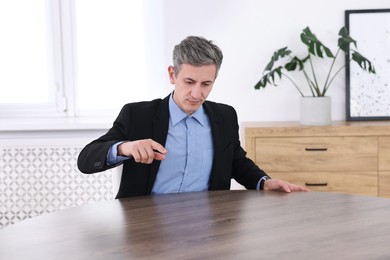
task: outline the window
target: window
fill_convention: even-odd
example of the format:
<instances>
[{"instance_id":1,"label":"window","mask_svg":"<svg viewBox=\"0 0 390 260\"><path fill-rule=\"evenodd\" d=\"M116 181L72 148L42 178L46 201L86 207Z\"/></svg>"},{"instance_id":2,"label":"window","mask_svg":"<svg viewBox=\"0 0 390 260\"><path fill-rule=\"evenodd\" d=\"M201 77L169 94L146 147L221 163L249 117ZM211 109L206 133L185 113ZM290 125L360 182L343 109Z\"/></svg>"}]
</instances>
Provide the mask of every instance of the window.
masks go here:
<instances>
[{"instance_id":1,"label":"window","mask_svg":"<svg viewBox=\"0 0 390 260\"><path fill-rule=\"evenodd\" d=\"M145 63L145 49L143 21L142 1L114 0L84 0L75 2L77 30L76 38L77 54L77 85L76 89L77 103L77 111L81 114L89 114L98 110L102 113L111 109L119 110L121 106L131 99L138 100L142 98L142 90L137 79L144 79Z\"/></svg>"},{"instance_id":2,"label":"window","mask_svg":"<svg viewBox=\"0 0 390 260\"><path fill-rule=\"evenodd\" d=\"M2 36L0 42L0 116L48 116L65 116L69 117L117 114L121 106L126 103L150 98L150 87L152 80L146 78L147 60L153 59L153 64L148 66L152 68L161 65L163 58L160 54L151 58L150 54L160 51L162 39L160 27L159 3L152 11L149 1L137 0L85 0L81 1L41 0L10 0L0 2L0 32ZM153 43L154 48L146 50Z\"/></svg>"},{"instance_id":3,"label":"window","mask_svg":"<svg viewBox=\"0 0 390 260\"><path fill-rule=\"evenodd\" d=\"M47 14L49 8L45 0L38 0L34 1L26 0L14 0L12 1L0 1L0 32L2 36L0 42L0 115L7 115L11 112L23 113L35 111L35 113L44 111L51 113L57 110L56 103L57 90L54 81L53 74L52 39L49 38L50 33L53 22Z\"/></svg>"}]
</instances>

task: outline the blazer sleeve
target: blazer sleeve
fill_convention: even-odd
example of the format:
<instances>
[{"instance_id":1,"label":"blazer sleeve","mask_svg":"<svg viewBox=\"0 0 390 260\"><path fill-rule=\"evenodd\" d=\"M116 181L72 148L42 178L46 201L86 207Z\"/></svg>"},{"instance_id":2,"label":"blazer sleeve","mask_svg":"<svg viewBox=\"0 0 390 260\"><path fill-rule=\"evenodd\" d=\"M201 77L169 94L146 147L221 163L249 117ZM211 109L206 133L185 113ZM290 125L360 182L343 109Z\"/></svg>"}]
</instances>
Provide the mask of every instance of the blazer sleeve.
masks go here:
<instances>
[{"instance_id":1,"label":"blazer sleeve","mask_svg":"<svg viewBox=\"0 0 390 260\"><path fill-rule=\"evenodd\" d=\"M78 157L77 164L79 170L84 173L94 173L104 171L111 168L118 166L119 165L115 165L109 166L106 161L108 152L111 146L117 142L126 140L128 135L127 136L129 122L131 115L130 107L127 105L125 105L114 122L112 128L104 135L93 141L85 146L81 151Z\"/></svg>"},{"instance_id":2,"label":"blazer sleeve","mask_svg":"<svg viewBox=\"0 0 390 260\"><path fill-rule=\"evenodd\" d=\"M234 139L233 137L234 150L233 155L232 172L232 176L236 181L242 185L247 189L256 189L258 183L261 178L268 175L254 163L251 159L247 157L246 151L242 148L239 137L239 127L238 123L237 114L233 108L233 122L234 127L233 133Z\"/></svg>"},{"instance_id":3,"label":"blazer sleeve","mask_svg":"<svg viewBox=\"0 0 390 260\"><path fill-rule=\"evenodd\" d=\"M249 189L255 189L261 177L268 175L256 165L251 159L246 156L246 153L241 146L239 136L239 128L237 114L234 108L228 105L215 103L210 101L205 104L209 115L213 130L214 150L214 157L212 174L210 180L210 190L230 189L231 179L233 178L239 183Z\"/></svg>"}]
</instances>

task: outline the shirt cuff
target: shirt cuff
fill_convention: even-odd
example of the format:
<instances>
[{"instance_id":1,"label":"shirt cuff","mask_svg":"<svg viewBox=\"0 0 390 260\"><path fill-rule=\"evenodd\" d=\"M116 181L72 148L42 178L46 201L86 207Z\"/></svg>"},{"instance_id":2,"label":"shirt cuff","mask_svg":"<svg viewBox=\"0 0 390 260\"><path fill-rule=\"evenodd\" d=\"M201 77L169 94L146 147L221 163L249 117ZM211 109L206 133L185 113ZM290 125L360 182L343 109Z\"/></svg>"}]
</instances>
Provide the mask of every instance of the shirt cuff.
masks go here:
<instances>
[{"instance_id":1,"label":"shirt cuff","mask_svg":"<svg viewBox=\"0 0 390 260\"><path fill-rule=\"evenodd\" d=\"M260 183L262 179L262 177L258 182L256 186L256 190L260 190Z\"/></svg>"},{"instance_id":2,"label":"shirt cuff","mask_svg":"<svg viewBox=\"0 0 390 260\"><path fill-rule=\"evenodd\" d=\"M120 163L130 158L131 157L122 156L118 156L117 151L118 144L119 145L123 143L123 141L120 142L118 142L111 146L107 154L107 165L112 166Z\"/></svg>"},{"instance_id":3,"label":"shirt cuff","mask_svg":"<svg viewBox=\"0 0 390 260\"><path fill-rule=\"evenodd\" d=\"M269 176L263 176L258 182L256 186L256 190L261 190L261 187L260 186L262 181L264 181L264 183L267 179L271 179L270 178Z\"/></svg>"}]
</instances>

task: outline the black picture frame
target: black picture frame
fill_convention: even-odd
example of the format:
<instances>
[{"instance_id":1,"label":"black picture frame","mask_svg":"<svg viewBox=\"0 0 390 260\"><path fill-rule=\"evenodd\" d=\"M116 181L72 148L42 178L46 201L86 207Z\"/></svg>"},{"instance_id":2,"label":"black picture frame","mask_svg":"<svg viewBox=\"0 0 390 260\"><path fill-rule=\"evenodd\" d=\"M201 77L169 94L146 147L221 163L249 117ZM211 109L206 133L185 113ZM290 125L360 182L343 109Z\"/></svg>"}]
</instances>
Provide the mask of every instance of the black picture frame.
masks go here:
<instances>
[{"instance_id":1,"label":"black picture frame","mask_svg":"<svg viewBox=\"0 0 390 260\"><path fill-rule=\"evenodd\" d=\"M367 120L390 120L390 9L364 9L360 10L345 10L345 25L351 36L357 43L357 50L368 59L372 62L376 70L376 74L371 74L363 70L354 62L350 63L351 52L346 54L346 118L348 121Z\"/></svg>"}]
</instances>

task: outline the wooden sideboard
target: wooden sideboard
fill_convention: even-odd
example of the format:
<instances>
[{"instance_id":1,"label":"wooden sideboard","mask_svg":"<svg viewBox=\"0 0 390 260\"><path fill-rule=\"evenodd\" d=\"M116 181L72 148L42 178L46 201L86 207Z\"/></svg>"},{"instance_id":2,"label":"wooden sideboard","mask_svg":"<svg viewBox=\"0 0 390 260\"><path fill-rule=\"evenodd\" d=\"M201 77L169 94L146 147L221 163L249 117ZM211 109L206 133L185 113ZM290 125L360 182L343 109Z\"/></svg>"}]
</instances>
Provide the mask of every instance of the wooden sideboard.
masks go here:
<instances>
[{"instance_id":1,"label":"wooden sideboard","mask_svg":"<svg viewBox=\"0 0 390 260\"><path fill-rule=\"evenodd\" d=\"M272 177L282 179L297 184L306 185L310 190L335 192L385 197L390 197L390 121L363 121L355 122L335 121L329 126L303 126L296 122L250 122L241 124L244 133L245 147L249 157Z\"/></svg>"}]
</instances>

